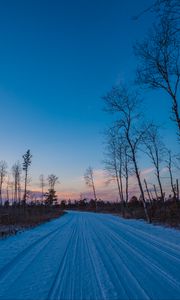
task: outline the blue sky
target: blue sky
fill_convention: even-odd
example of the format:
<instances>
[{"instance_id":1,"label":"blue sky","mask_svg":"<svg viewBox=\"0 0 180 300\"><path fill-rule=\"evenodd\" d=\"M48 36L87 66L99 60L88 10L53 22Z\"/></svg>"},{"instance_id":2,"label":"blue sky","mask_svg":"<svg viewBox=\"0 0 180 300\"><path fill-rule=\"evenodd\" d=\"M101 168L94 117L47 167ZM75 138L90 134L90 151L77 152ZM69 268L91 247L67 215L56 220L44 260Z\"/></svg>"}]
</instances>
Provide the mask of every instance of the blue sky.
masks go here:
<instances>
[{"instance_id":1,"label":"blue sky","mask_svg":"<svg viewBox=\"0 0 180 300\"><path fill-rule=\"evenodd\" d=\"M50 1L18 1L0 1L0 102L1 106L0 129L0 138L1 142L0 153L0 159L6 159L10 166L29 148L34 156L31 170L34 186L36 185L38 176L42 173L46 175L53 172L59 176L61 183L59 190L65 193L71 190L80 193L85 188L81 178L87 166L91 165L96 169L102 169L103 151L103 131L110 122L110 116L105 114L102 109L103 105L101 98L112 86L120 81L133 80L136 66L136 59L133 54L132 45L137 40L141 40L153 21L151 14L147 14L137 21L133 21L132 17L150 5L152 1L143 0L135 1L131 0L77 1L54 0ZM169 120L170 102L164 94L156 93L146 93L144 97L146 114L152 119L164 125L163 135L171 148L177 152L178 147L175 134L175 125ZM141 165L145 168L149 167L149 162L142 160Z\"/></svg>"}]
</instances>

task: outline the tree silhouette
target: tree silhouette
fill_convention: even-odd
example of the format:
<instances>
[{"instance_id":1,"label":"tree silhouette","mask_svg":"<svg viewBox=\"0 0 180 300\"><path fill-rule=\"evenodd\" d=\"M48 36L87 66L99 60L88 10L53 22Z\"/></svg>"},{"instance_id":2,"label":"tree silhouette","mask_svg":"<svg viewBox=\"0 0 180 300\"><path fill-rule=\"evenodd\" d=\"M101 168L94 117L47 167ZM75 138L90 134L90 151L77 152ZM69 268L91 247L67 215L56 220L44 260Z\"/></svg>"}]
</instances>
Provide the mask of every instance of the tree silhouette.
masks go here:
<instances>
[{"instance_id":1,"label":"tree silhouette","mask_svg":"<svg viewBox=\"0 0 180 300\"><path fill-rule=\"evenodd\" d=\"M149 157L155 169L155 175L157 179L160 191L161 198L163 201L164 203L164 195L162 186L160 173L161 169L161 165L163 161L165 154L165 147L161 139L158 131L158 127L152 124L148 129L146 133L143 138L143 142L145 145L145 151L146 153Z\"/></svg>"},{"instance_id":2,"label":"tree silhouette","mask_svg":"<svg viewBox=\"0 0 180 300\"><path fill-rule=\"evenodd\" d=\"M86 170L84 176L85 182L87 186L92 187L94 196L95 204L95 208L97 211L97 199L95 186L94 181L94 174L93 169L90 165Z\"/></svg>"},{"instance_id":3,"label":"tree silhouette","mask_svg":"<svg viewBox=\"0 0 180 300\"><path fill-rule=\"evenodd\" d=\"M57 197L55 189L55 184L58 183L58 177L56 175L52 174L48 176L49 189L47 193L45 195L45 201L46 205L50 205L50 206L54 204L55 203L57 203Z\"/></svg>"},{"instance_id":4,"label":"tree silhouette","mask_svg":"<svg viewBox=\"0 0 180 300\"><path fill-rule=\"evenodd\" d=\"M47 193L45 195L45 201L46 205L52 206L52 205L57 203L58 197L57 199L56 191L53 189L49 189Z\"/></svg>"},{"instance_id":5,"label":"tree silhouette","mask_svg":"<svg viewBox=\"0 0 180 300\"><path fill-rule=\"evenodd\" d=\"M130 169L129 161L128 156L128 149L125 137L119 135L117 128L111 127L110 129L106 131L106 148L105 155L106 159L104 161L105 166L105 170L107 171L108 176L111 179L106 182L109 183L109 181L116 180L119 196L119 198L122 203L127 203L128 199L128 184ZM126 196L124 198L123 184L122 179L123 181L123 176L125 179L125 192Z\"/></svg>"},{"instance_id":6,"label":"tree silhouette","mask_svg":"<svg viewBox=\"0 0 180 300\"><path fill-rule=\"evenodd\" d=\"M45 183L44 175L42 173L39 177L41 190L41 195L42 201L43 203L44 197L44 188L46 184Z\"/></svg>"},{"instance_id":7,"label":"tree silhouette","mask_svg":"<svg viewBox=\"0 0 180 300\"><path fill-rule=\"evenodd\" d=\"M172 114L171 119L177 124L177 133L180 141L180 114L178 101L179 97L180 75L180 29L179 25L180 15L179 10L180 6L178 1L170 0L164 0L164 1L156 1L156 7L158 7L158 2L159 2L159 9L157 13L157 22L153 26L144 41L136 43L135 48L135 53L139 60L139 64L137 68L137 83L152 89L159 89L165 91L170 97L172 105Z\"/></svg>"},{"instance_id":8,"label":"tree silhouette","mask_svg":"<svg viewBox=\"0 0 180 300\"><path fill-rule=\"evenodd\" d=\"M118 85L120 86L113 87L107 95L103 97L105 104L105 110L108 112L115 113L119 116L116 122L116 125L119 130L119 134L124 136L128 145L130 153L129 152L129 157L132 162L134 170L138 183L145 214L148 222L152 222L150 216L148 212L143 188L141 180L140 172L138 164L138 156L139 146L142 142L143 137L147 129L147 126L139 126L139 122L141 119L142 115L139 109L140 101L138 94L134 92L122 85Z\"/></svg>"},{"instance_id":9,"label":"tree silhouette","mask_svg":"<svg viewBox=\"0 0 180 300\"><path fill-rule=\"evenodd\" d=\"M7 163L5 161L1 160L0 163L0 205L2 205L2 188L5 177L7 174Z\"/></svg>"},{"instance_id":10,"label":"tree silhouette","mask_svg":"<svg viewBox=\"0 0 180 300\"><path fill-rule=\"evenodd\" d=\"M48 179L49 187L50 189L54 189L55 188L55 184L58 183L58 177L56 175L52 174L50 175L48 175Z\"/></svg>"},{"instance_id":11,"label":"tree silhouette","mask_svg":"<svg viewBox=\"0 0 180 300\"><path fill-rule=\"evenodd\" d=\"M32 161L31 162L32 156L30 152L30 150L26 150L28 151L23 155L23 169L25 172L24 190L24 195L23 200L25 205L27 198L27 191L28 175L28 171Z\"/></svg>"},{"instance_id":12,"label":"tree silhouette","mask_svg":"<svg viewBox=\"0 0 180 300\"><path fill-rule=\"evenodd\" d=\"M20 203L20 197L19 192L21 191L19 191L21 176L22 169L21 165L19 161L17 161L12 167L12 173L14 180L14 199L16 202L18 199Z\"/></svg>"}]
</instances>

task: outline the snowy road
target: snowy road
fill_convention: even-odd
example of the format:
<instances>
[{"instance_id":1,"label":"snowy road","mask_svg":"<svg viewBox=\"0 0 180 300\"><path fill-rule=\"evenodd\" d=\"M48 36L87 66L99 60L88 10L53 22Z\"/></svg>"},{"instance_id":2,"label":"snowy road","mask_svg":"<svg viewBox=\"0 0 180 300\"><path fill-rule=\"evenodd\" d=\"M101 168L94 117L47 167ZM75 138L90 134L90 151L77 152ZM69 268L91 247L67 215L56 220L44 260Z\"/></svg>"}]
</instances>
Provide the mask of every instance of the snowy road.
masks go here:
<instances>
[{"instance_id":1,"label":"snowy road","mask_svg":"<svg viewBox=\"0 0 180 300\"><path fill-rule=\"evenodd\" d=\"M89 213L70 212L62 217L13 237L0 241L0 300L15 299L27 300L72 299L79 300L94 299L106 299L110 300L117 299L163 299L161 300L180 299L180 232L173 230L147 224L141 221L125 220L115 216Z\"/></svg>"}]
</instances>

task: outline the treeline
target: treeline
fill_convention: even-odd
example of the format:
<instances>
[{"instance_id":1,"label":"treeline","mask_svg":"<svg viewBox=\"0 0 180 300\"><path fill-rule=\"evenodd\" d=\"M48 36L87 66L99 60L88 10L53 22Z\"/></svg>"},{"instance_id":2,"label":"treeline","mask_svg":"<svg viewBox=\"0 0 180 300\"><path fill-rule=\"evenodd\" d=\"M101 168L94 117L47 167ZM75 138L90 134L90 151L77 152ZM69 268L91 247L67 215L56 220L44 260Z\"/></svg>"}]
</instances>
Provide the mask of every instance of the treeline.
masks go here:
<instances>
[{"instance_id":1,"label":"treeline","mask_svg":"<svg viewBox=\"0 0 180 300\"><path fill-rule=\"evenodd\" d=\"M106 213L110 213L123 216L127 219L132 218L138 219L142 219L146 220L146 215L145 217L144 211L143 202L136 197L134 195L127 203L123 208L121 201L104 201L100 199L95 200L93 199L86 199L86 198L74 201L68 200L70 201L64 201L66 200L61 201L60 206L62 210L74 210L90 212ZM147 203L147 209L152 222L158 224L164 224L173 227L180 228L180 201L175 201L170 198L166 200L165 205L163 204L162 200L157 201L156 199L152 199L152 201Z\"/></svg>"},{"instance_id":2,"label":"treeline","mask_svg":"<svg viewBox=\"0 0 180 300\"><path fill-rule=\"evenodd\" d=\"M30 168L32 161L32 153L28 149L22 157L22 162L17 161L8 173L8 167L6 161L0 161L0 237L4 237L16 233L24 228L35 226L41 223L58 217L64 214L61 207L58 203L58 198L55 189L55 185L59 182L57 176L51 173L46 180L44 175L40 175L39 180L39 187L41 188L41 192L31 192L28 188L31 180L30 173ZM46 186L48 186L48 190L45 191Z\"/></svg>"},{"instance_id":3,"label":"treeline","mask_svg":"<svg viewBox=\"0 0 180 300\"><path fill-rule=\"evenodd\" d=\"M13 207L28 206L26 205L32 206L36 204L38 205L45 205L47 206L56 205L58 200L55 189L55 184L59 183L57 175L52 174L48 175L47 179L41 174L39 178L39 191L41 188L41 192L32 192L28 189L31 179L29 172L32 161L32 155L29 149L22 157L22 162L18 161L14 164L8 172L8 166L6 161L2 160L0 162L0 206L8 207L10 205ZM45 187L48 186L48 189L45 193Z\"/></svg>"},{"instance_id":4,"label":"treeline","mask_svg":"<svg viewBox=\"0 0 180 300\"><path fill-rule=\"evenodd\" d=\"M137 42L134 47L135 54L139 62L137 68L134 82L121 83L111 89L103 98L105 112L112 114L114 118L112 125L106 130L105 139L106 146L104 164L110 181L116 182L119 197L119 201L124 212L129 202L129 180L133 175L136 179L139 190L139 200L142 204L147 221L151 223L154 200L159 200L165 212L166 210L166 201L169 196L165 194L164 187L162 181L161 170L166 167L170 190L172 195L170 200L175 202L179 201L179 185L178 178L174 178L175 171L180 170L180 153L173 153L165 144L161 135L161 126L150 121L148 121L143 110L142 87L152 90L159 90L169 97L157 100L162 102L162 110L163 108L163 101L170 101L172 108L170 118L176 125L176 132L178 143L180 142L180 122L179 99L180 67L180 6L178 1L174 0L157 1L148 9L142 14L148 13L155 13L155 21L151 29L142 42ZM140 167L140 163L144 156L151 161L155 177L155 184L151 184L144 176ZM90 166L85 173L85 180L88 186L92 187L94 195L95 203L97 200L93 170Z\"/></svg>"}]
</instances>

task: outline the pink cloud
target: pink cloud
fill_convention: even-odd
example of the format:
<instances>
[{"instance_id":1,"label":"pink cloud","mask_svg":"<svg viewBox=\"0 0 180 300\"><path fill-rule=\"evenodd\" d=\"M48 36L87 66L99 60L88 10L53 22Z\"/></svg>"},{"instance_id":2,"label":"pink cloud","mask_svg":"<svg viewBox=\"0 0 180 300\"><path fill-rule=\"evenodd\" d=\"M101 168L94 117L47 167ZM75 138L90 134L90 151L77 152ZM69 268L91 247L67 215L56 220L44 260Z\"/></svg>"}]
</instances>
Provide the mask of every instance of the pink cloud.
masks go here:
<instances>
[{"instance_id":1,"label":"pink cloud","mask_svg":"<svg viewBox=\"0 0 180 300\"><path fill-rule=\"evenodd\" d=\"M80 199L80 193L85 198L93 198L93 193L91 188L85 185L84 176L78 176L73 178L69 181L63 183L63 179L61 184L56 186L57 193L59 200L65 199L69 199L76 200ZM105 170L101 169L94 169L94 180L98 199L116 201L119 199L117 186L115 180L113 180L107 185L106 183L108 178ZM129 177L129 199L134 195L139 196L139 190L136 177L135 175ZM150 167L141 171L142 182L145 177L149 182L153 182L154 174L154 168ZM40 189L37 184L32 183L31 187L28 188L32 190L38 195ZM167 194L169 189L169 188L165 187L168 185L164 186ZM123 178L123 184L125 188L125 181ZM150 190L153 184L149 184ZM163 169L162 172L166 172L166 169ZM48 190L48 187L45 188Z\"/></svg>"}]
</instances>

